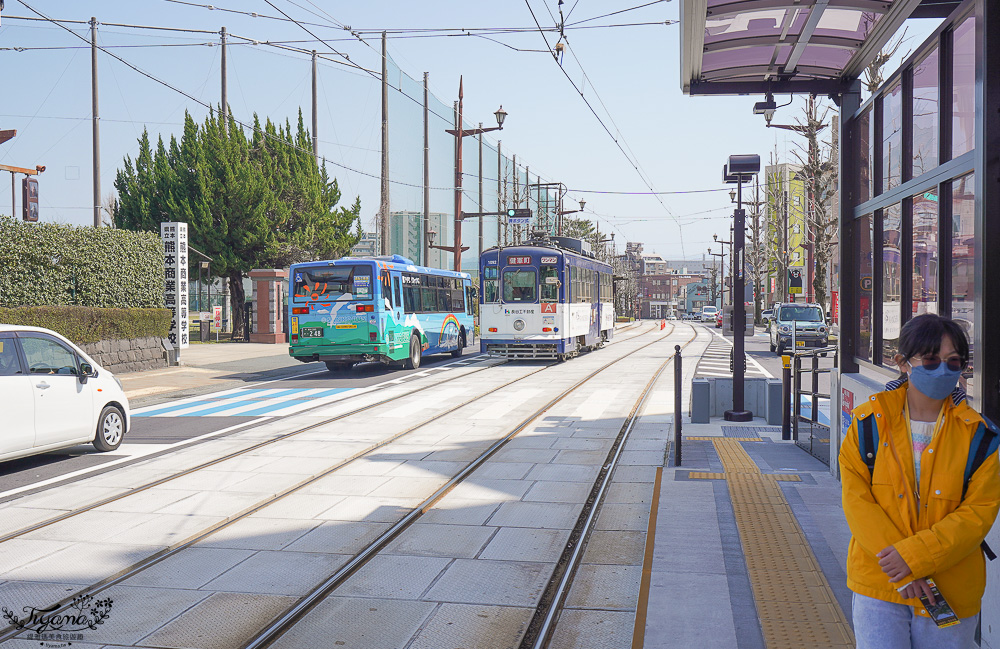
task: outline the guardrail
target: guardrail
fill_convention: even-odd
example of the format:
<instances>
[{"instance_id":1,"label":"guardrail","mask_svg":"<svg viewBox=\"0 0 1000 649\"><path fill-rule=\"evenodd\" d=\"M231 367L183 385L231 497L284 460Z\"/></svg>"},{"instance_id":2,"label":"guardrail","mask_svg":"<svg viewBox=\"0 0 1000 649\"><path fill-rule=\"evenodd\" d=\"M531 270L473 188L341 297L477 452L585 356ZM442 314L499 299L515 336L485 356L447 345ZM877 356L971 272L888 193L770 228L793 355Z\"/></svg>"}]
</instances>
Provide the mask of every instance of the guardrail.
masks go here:
<instances>
[{"instance_id":1,"label":"guardrail","mask_svg":"<svg viewBox=\"0 0 1000 649\"><path fill-rule=\"evenodd\" d=\"M784 413L791 413L791 417L783 416L782 438L799 442L799 423L810 423L811 430L817 426L825 426L818 421L818 399L822 398L831 399L831 394L819 392L819 374L837 372L839 358L837 346L827 347L796 351L789 355L791 367L786 361L784 375L786 401L784 407ZM819 357L833 354L833 367L819 368ZM802 415L802 395L810 398L810 413L808 418ZM810 374L810 389L803 389L802 384L803 374ZM815 457L814 436L810 434L808 450ZM810 367L803 368L803 358L811 358ZM789 378L791 382L790 390L788 384ZM790 431L786 429L790 422ZM830 462L828 456L825 461Z\"/></svg>"}]
</instances>

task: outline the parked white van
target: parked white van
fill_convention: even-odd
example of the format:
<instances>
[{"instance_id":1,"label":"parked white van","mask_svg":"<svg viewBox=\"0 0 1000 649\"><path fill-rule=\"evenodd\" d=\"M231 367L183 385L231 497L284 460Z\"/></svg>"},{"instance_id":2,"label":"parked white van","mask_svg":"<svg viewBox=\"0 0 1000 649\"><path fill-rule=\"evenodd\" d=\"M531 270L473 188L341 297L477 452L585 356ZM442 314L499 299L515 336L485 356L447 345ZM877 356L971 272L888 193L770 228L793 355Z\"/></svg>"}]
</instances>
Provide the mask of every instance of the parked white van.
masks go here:
<instances>
[{"instance_id":1,"label":"parked white van","mask_svg":"<svg viewBox=\"0 0 1000 649\"><path fill-rule=\"evenodd\" d=\"M710 322L714 324L717 318L719 311L716 306L706 306L702 308L701 317L702 322Z\"/></svg>"},{"instance_id":2,"label":"parked white van","mask_svg":"<svg viewBox=\"0 0 1000 649\"><path fill-rule=\"evenodd\" d=\"M99 451L111 451L118 448L127 432L130 419L129 404L121 383L111 372L101 367L71 342L56 332L42 328L0 324L0 410L4 418L0 440L0 461L18 458L89 442Z\"/></svg>"}]
</instances>

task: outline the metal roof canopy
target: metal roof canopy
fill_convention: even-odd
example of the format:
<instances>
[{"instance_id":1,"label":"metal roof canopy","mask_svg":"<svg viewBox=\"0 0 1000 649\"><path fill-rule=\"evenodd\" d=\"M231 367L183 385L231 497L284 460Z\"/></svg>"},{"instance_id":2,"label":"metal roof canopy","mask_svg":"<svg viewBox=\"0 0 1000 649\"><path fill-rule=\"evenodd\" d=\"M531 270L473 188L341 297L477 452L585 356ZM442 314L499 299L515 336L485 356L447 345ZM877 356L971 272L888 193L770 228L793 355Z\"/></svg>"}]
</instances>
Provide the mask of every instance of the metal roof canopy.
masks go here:
<instances>
[{"instance_id":1,"label":"metal roof canopy","mask_svg":"<svg viewBox=\"0 0 1000 649\"><path fill-rule=\"evenodd\" d=\"M956 0L680 0L681 85L684 93L692 95L714 95L811 93L837 96L860 75L910 15L946 15L956 4Z\"/></svg>"}]
</instances>

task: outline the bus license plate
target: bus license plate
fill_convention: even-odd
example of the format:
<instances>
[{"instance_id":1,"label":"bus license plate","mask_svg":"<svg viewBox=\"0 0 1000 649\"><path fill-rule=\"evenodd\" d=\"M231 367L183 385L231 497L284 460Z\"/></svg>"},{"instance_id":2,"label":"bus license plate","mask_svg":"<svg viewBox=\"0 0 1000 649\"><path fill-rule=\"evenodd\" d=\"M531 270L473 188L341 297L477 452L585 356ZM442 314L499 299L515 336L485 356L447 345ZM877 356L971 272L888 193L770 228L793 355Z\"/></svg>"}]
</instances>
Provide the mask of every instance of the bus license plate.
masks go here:
<instances>
[{"instance_id":1,"label":"bus license plate","mask_svg":"<svg viewBox=\"0 0 1000 649\"><path fill-rule=\"evenodd\" d=\"M805 341L796 341L796 346L799 347L805 347Z\"/></svg>"},{"instance_id":2,"label":"bus license plate","mask_svg":"<svg viewBox=\"0 0 1000 649\"><path fill-rule=\"evenodd\" d=\"M320 327L302 327L300 336L303 338L322 338L324 334L324 328Z\"/></svg>"}]
</instances>

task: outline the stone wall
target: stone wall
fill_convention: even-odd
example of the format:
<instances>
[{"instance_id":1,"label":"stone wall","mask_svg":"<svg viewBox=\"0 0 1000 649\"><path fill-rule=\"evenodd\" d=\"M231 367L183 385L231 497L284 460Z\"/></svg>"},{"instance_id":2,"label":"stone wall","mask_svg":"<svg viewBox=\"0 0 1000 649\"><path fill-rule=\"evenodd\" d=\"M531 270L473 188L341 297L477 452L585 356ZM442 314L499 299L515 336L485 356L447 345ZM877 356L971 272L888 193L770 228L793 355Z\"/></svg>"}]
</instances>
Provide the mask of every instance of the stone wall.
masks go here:
<instances>
[{"instance_id":1,"label":"stone wall","mask_svg":"<svg viewBox=\"0 0 1000 649\"><path fill-rule=\"evenodd\" d=\"M167 367L167 363L162 339L155 337L109 340L79 345L83 350L101 366L114 373L122 373Z\"/></svg>"}]
</instances>

